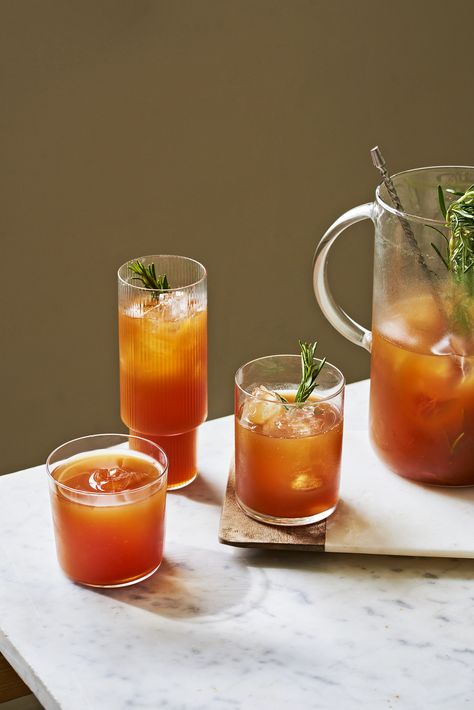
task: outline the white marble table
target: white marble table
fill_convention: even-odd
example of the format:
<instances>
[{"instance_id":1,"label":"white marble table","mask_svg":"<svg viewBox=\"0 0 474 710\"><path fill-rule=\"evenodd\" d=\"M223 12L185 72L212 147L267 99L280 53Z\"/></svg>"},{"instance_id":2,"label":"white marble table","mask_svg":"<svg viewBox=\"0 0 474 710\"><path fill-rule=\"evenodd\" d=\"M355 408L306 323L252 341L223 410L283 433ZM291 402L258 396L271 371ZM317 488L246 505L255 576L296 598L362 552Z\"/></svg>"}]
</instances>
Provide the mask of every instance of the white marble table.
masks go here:
<instances>
[{"instance_id":1,"label":"white marble table","mask_svg":"<svg viewBox=\"0 0 474 710\"><path fill-rule=\"evenodd\" d=\"M56 563L44 466L0 477L0 649L46 708L70 710L118 710L136 708L193 710L330 708L344 710L441 708L451 710L474 707L474 561L466 559L397 557L339 554L263 552L221 546L217 541L220 508L232 446L232 421L229 416L203 425L200 443L200 478L185 491L168 496L166 557L160 571L144 584L122 590L94 591L76 586L63 577ZM367 383L348 386L346 427L365 428Z\"/></svg>"}]
</instances>

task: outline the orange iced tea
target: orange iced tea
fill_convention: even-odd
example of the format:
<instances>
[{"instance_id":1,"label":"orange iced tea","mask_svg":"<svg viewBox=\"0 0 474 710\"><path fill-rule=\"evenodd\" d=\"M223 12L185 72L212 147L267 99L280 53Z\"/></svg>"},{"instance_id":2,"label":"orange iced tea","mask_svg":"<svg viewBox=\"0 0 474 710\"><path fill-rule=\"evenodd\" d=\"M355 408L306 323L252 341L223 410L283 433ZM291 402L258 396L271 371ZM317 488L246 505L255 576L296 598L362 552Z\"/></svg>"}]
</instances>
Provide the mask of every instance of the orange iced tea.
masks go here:
<instances>
[{"instance_id":1,"label":"orange iced tea","mask_svg":"<svg viewBox=\"0 0 474 710\"><path fill-rule=\"evenodd\" d=\"M236 498L246 513L259 520L275 524L294 525L316 522L327 517L336 509L339 493L343 424L343 376L338 387L335 380L331 383L332 393L328 401L323 401L323 389L303 403L295 405L296 388L277 387L278 382L266 380L264 385L253 382L247 387L237 384L236 392L235 443ZM280 384L288 384L294 379L292 373L286 383L283 374L276 376ZM333 374L328 364L326 374L327 378Z\"/></svg>"},{"instance_id":2,"label":"orange iced tea","mask_svg":"<svg viewBox=\"0 0 474 710\"><path fill-rule=\"evenodd\" d=\"M73 456L51 467L50 492L58 558L66 575L76 582L94 586L122 586L146 578L159 567L163 554L166 483L166 467L152 457L140 452L102 450Z\"/></svg>"},{"instance_id":3,"label":"orange iced tea","mask_svg":"<svg viewBox=\"0 0 474 710\"><path fill-rule=\"evenodd\" d=\"M397 304L373 333L371 376L371 393L370 424L372 441L379 455L396 473L413 480L434 484L458 486L474 484L474 342L448 335L440 313L431 296L420 296L407 299Z\"/></svg>"},{"instance_id":4,"label":"orange iced tea","mask_svg":"<svg viewBox=\"0 0 474 710\"><path fill-rule=\"evenodd\" d=\"M161 292L152 292L121 280L119 271L119 326L121 417L132 434L145 437L164 447L169 459L168 487L177 488L190 482L196 476L196 428L205 420L207 413L207 317L205 277L197 283ZM154 257L160 269L167 269L170 283L180 284L184 276L173 271L175 257ZM161 258L171 260L159 266ZM190 275L187 280L198 277ZM125 270L123 279L128 278Z\"/></svg>"},{"instance_id":5,"label":"orange iced tea","mask_svg":"<svg viewBox=\"0 0 474 710\"><path fill-rule=\"evenodd\" d=\"M207 311L198 309L175 320L168 319L166 311L157 310L158 306L152 303L137 301L130 308L121 310L119 314L121 404L121 415L125 424L134 431L165 436L185 432L195 427L205 419L207 411Z\"/></svg>"}]
</instances>

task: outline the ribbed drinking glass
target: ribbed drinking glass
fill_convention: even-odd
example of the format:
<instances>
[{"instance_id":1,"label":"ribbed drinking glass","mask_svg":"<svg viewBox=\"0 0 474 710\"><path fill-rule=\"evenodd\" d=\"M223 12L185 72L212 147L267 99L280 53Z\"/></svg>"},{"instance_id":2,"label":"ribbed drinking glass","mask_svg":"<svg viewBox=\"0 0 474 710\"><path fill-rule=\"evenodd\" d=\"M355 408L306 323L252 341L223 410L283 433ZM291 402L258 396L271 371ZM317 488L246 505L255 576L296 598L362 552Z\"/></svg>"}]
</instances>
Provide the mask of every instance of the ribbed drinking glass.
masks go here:
<instances>
[{"instance_id":1,"label":"ribbed drinking glass","mask_svg":"<svg viewBox=\"0 0 474 710\"><path fill-rule=\"evenodd\" d=\"M188 484L197 476L196 447L197 428L207 417L207 280L205 267L188 257L156 255L141 257L137 260L147 267L153 264L157 275L166 275L170 288L163 290L148 289L135 279L130 267L135 260L126 263L118 270L121 416L130 433L147 438L163 447L169 459L168 487L175 490Z\"/></svg>"}]
</instances>

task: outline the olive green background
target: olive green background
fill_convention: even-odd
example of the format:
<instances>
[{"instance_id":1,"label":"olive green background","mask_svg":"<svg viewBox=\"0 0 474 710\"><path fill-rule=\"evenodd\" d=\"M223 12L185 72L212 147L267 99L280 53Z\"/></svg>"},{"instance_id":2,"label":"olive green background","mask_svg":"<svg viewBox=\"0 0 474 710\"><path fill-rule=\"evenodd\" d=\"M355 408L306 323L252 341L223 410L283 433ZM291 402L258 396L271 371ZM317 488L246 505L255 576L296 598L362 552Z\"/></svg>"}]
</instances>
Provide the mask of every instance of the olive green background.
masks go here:
<instances>
[{"instance_id":1,"label":"olive green background","mask_svg":"<svg viewBox=\"0 0 474 710\"><path fill-rule=\"evenodd\" d=\"M428 164L473 163L472 33L474 8L470 0L452 6L435 0L413 2L273 0L117 1L1 1L0 6L0 217L2 270L1 339L1 473L40 463L51 449L66 439L89 433L122 429L119 416L116 314L116 268L128 258L151 253L181 253L202 261L209 271L210 417L231 413L233 372L245 361L264 354L296 351L298 337L320 340L320 351L345 372L348 382L368 376L369 354L344 341L324 320L312 296L311 267L315 245L326 228L344 210L371 199L378 178L367 152L376 142L382 146L392 172ZM372 228L367 224L353 229L335 252L331 271L336 293L354 317L370 322Z\"/></svg>"}]
</instances>

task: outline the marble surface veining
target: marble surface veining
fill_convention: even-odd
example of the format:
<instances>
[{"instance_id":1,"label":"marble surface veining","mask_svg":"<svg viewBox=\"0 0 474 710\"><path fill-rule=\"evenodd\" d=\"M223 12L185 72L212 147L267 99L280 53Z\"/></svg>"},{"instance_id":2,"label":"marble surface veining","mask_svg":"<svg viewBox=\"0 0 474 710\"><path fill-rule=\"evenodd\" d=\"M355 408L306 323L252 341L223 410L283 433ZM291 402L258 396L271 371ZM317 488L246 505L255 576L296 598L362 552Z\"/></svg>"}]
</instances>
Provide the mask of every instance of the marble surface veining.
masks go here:
<instances>
[{"instance_id":1,"label":"marble surface veining","mask_svg":"<svg viewBox=\"0 0 474 710\"><path fill-rule=\"evenodd\" d=\"M190 487L168 497L166 554L161 570L144 583L122 590L94 591L72 584L61 574L56 562L44 467L0 478L0 648L48 710L121 710L126 708L195 710L319 708L323 709L440 708L452 710L474 707L474 561L459 559L267 552L229 548L216 542L219 516L233 438L231 417L204 424L200 438L200 478ZM346 424L364 429L364 385L349 386Z\"/></svg>"}]
</instances>

